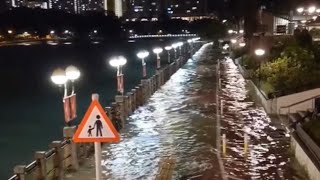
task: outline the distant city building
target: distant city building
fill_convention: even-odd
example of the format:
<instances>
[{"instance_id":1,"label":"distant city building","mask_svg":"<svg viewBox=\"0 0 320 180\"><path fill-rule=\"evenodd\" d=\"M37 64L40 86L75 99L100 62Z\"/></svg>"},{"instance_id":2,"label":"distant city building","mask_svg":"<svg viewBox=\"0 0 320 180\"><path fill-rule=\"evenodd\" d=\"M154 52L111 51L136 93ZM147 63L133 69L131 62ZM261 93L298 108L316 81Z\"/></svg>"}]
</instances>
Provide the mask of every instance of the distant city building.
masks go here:
<instances>
[{"instance_id":1,"label":"distant city building","mask_svg":"<svg viewBox=\"0 0 320 180\"><path fill-rule=\"evenodd\" d=\"M152 0L128 0L127 5L128 6L127 15L128 18L155 18L159 17L162 13L166 13L173 18L180 18L188 20L192 20L203 17L207 16L207 0Z\"/></svg>"},{"instance_id":2,"label":"distant city building","mask_svg":"<svg viewBox=\"0 0 320 180\"><path fill-rule=\"evenodd\" d=\"M81 0L80 3L80 13L82 13L88 11L99 11L104 10L104 1L102 0Z\"/></svg>"},{"instance_id":3,"label":"distant city building","mask_svg":"<svg viewBox=\"0 0 320 180\"><path fill-rule=\"evenodd\" d=\"M80 4L79 0L48 0L48 5L49 9L54 9L63 10L70 13L80 13Z\"/></svg>"},{"instance_id":4,"label":"distant city building","mask_svg":"<svg viewBox=\"0 0 320 180\"><path fill-rule=\"evenodd\" d=\"M25 7L31 8L35 8L48 9L48 4L47 2L37 1L26 1L24 4Z\"/></svg>"}]
</instances>

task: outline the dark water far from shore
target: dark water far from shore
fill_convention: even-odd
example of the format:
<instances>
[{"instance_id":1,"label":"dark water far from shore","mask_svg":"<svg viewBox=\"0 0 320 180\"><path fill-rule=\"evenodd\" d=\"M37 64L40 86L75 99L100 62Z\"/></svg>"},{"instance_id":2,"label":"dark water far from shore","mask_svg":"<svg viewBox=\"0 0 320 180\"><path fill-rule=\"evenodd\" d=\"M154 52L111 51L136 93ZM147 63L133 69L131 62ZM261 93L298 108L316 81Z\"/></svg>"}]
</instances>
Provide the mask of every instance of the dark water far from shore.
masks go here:
<instances>
[{"instance_id":1,"label":"dark water far from shore","mask_svg":"<svg viewBox=\"0 0 320 180\"><path fill-rule=\"evenodd\" d=\"M58 67L66 68L69 65L76 65L81 71L81 77L76 83L76 89L78 105L78 118L72 123L77 124L82 117L91 100L91 93L100 93L100 101L103 106L108 106L113 99L116 92L116 70L108 64L107 59L114 55L119 54L126 56L128 62L124 69L125 79L125 88L128 90L133 88L140 82L141 76L141 63L136 56L137 52L142 49L150 50L150 55L147 60L148 72L149 76L154 73L156 64L155 57L151 51L154 46L165 46L172 42L157 40L148 41L130 42L95 43L66 43L55 45L44 44L15 46L4 46L0 47L0 71L1 93L0 97L2 101L0 113L0 179L6 179L13 174L13 166L19 164L29 164L33 159L34 152L40 150L48 150L48 146L52 140L62 140L62 131L64 124L62 103L63 89L58 87L51 82L50 77L53 70ZM163 52L163 64L166 64L167 58L167 54Z\"/></svg>"}]
</instances>

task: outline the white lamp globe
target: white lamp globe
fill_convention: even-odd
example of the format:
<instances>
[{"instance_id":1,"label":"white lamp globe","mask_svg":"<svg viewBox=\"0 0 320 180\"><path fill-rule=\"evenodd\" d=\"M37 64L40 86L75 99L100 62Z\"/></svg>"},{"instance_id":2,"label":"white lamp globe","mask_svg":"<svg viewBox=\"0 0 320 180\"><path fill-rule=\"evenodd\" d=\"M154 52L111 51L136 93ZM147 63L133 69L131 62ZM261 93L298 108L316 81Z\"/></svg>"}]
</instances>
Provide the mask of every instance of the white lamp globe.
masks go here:
<instances>
[{"instance_id":1,"label":"white lamp globe","mask_svg":"<svg viewBox=\"0 0 320 180\"><path fill-rule=\"evenodd\" d=\"M236 39L231 39L231 43L235 44L237 41Z\"/></svg>"},{"instance_id":2,"label":"white lamp globe","mask_svg":"<svg viewBox=\"0 0 320 180\"><path fill-rule=\"evenodd\" d=\"M190 39L186 42L191 43L194 41L191 39Z\"/></svg>"},{"instance_id":3,"label":"white lamp globe","mask_svg":"<svg viewBox=\"0 0 320 180\"><path fill-rule=\"evenodd\" d=\"M118 67L119 65L119 61L115 58L114 58L110 60L109 63L112 67Z\"/></svg>"},{"instance_id":4,"label":"white lamp globe","mask_svg":"<svg viewBox=\"0 0 320 180\"><path fill-rule=\"evenodd\" d=\"M316 11L316 7L314 6L312 6L308 8L308 12L310 13L314 13Z\"/></svg>"},{"instance_id":5,"label":"white lamp globe","mask_svg":"<svg viewBox=\"0 0 320 180\"><path fill-rule=\"evenodd\" d=\"M154 47L153 51L155 54L159 54L163 52L163 49L159 47L155 48Z\"/></svg>"},{"instance_id":6,"label":"white lamp globe","mask_svg":"<svg viewBox=\"0 0 320 180\"><path fill-rule=\"evenodd\" d=\"M70 65L72 66L68 66L65 71L65 72L67 79L71 80L75 80L79 78L81 73L80 72L78 68L74 66Z\"/></svg>"},{"instance_id":7,"label":"white lamp globe","mask_svg":"<svg viewBox=\"0 0 320 180\"><path fill-rule=\"evenodd\" d=\"M141 50L138 54L137 52L137 57L141 59L143 59L149 56L149 52L144 50L142 52Z\"/></svg>"},{"instance_id":8,"label":"white lamp globe","mask_svg":"<svg viewBox=\"0 0 320 180\"><path fill-rule=\"evenodd\" d=\"M60 68L59 68L55 70L54 70L51 76L51 79L54 84L58 85L62 85L66 83L67 81L67 79L66 74L64 70Z\"/></svg>"},{"instance_id":9,"label":"white lamp globe","mask_svg":"<svg viewBox=\"0 0 320 180\"><path fill-rule=\"evenodd\" d=\"M264 50L260 48L255 50L255 54L258 56L263 56L265 54L265 50Z\"/></svg>"},{"instance_id":10,"label":"white lamp globe","mask_svg":"<svg viewBox=\"0 0 320 180\"><path fill-rule=\"evenodd\" d=\"M165 50L169 51L172 50L172 46L167 46L166 45Z\"/></svg>"},{"instance_id":11,"label":"white lamp globe","mask_svg":"<svg viewBox=\"0 0 320 180\"><path fill-rule=\"evenodd\" d=\"M240 43L239 46L242 47L246 46L246 43Z\"/></svg>"},{"instance_id":12,"label":"white lamp globe","mask_svg":"<svg viewBox=\"0 0 320 180\"><path fill-rule=\"evenodd\" d=\"M124 66L127 62L127 60L124 56L120 56L119 55L118 60L120 66Z\"/></svg>"},{"instance_id":13,"label":"white lamp globe","mask_svg":"<svg viewBox=\"0 0 320 180\"><path fill-rule=\"evenodd\" d=\"M176 44L180 47L183 46L183 42L179 42Z\"/></svg>"},{"instance_id":14,"label":"white lamp globe","mask_svg":"<svg viewBox=\"0 0 320 180\"><path fill-rule=\"evenodd\" d=\"M175 49L179 46L177 45L179 44L175 43L171 45L173 46L172 47Z\"/></svg>"}]
</instances>

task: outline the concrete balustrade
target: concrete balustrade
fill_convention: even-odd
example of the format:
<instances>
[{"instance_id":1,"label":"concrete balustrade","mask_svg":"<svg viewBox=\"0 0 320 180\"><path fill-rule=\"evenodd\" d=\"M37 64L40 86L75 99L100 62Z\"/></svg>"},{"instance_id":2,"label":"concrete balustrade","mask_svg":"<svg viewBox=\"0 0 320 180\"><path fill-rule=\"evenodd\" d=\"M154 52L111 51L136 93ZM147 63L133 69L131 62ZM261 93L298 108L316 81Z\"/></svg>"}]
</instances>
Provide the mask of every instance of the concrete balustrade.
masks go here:
<instances>
[{"instance_id":1,"label":"concrete balustrade","mask_svg":"<svg viewBox=\"0 0 320 180\"><path fill-rule=\"evenodd\" d=\"M71 127L64 127L63 131L64 141L53 141L50 146L50 151L36 151L34 157L35 161L27 166L25 165L18 165L14 167L14 176L9 179L12 180L17 179L21 180L34 179L40 180L51 179L63 180L65 171L77 171L79 168L79 164L83 162L87 157L93 153L93 143L74 143L72 138L76 130L76 125ZM180 58L160 70L157 70L157 73L150 78L141 80L141 83L125 95L115 95L115 101L109 107L105 107L105 110L109 118L114 124L121 123L121 127L118 127L118 131L125 126L125 121L138 107L143 105L151 97L153 93L157 91L186 61L186 58Z\"/></svg>"}]
</instances>

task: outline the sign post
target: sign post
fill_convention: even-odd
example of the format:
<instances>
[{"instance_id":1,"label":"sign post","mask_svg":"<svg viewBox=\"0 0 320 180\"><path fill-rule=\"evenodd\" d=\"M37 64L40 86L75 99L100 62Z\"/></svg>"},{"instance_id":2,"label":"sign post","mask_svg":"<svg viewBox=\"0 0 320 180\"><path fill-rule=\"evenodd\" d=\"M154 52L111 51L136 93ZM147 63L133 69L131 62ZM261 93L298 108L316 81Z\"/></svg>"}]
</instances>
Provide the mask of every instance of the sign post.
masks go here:
<instances>
[{"instance_id":1,"label":"sign post","mask_svg":"<svg viewBox=\"0 0 320 180\"><path fill-rule=\"evenodd\" d=\"M84 142L94 142L95 154L96 178L96 180L100 180L102 179L101 156L102 156L101 149L101 142L120 142L120 137L109 118L107 116L102 107L98 102L99 96L98 94L92 94L92 102L84 117L81 122L76 131L73 137L73 141L77 143Z\"/></svg>"}]
</instances>

